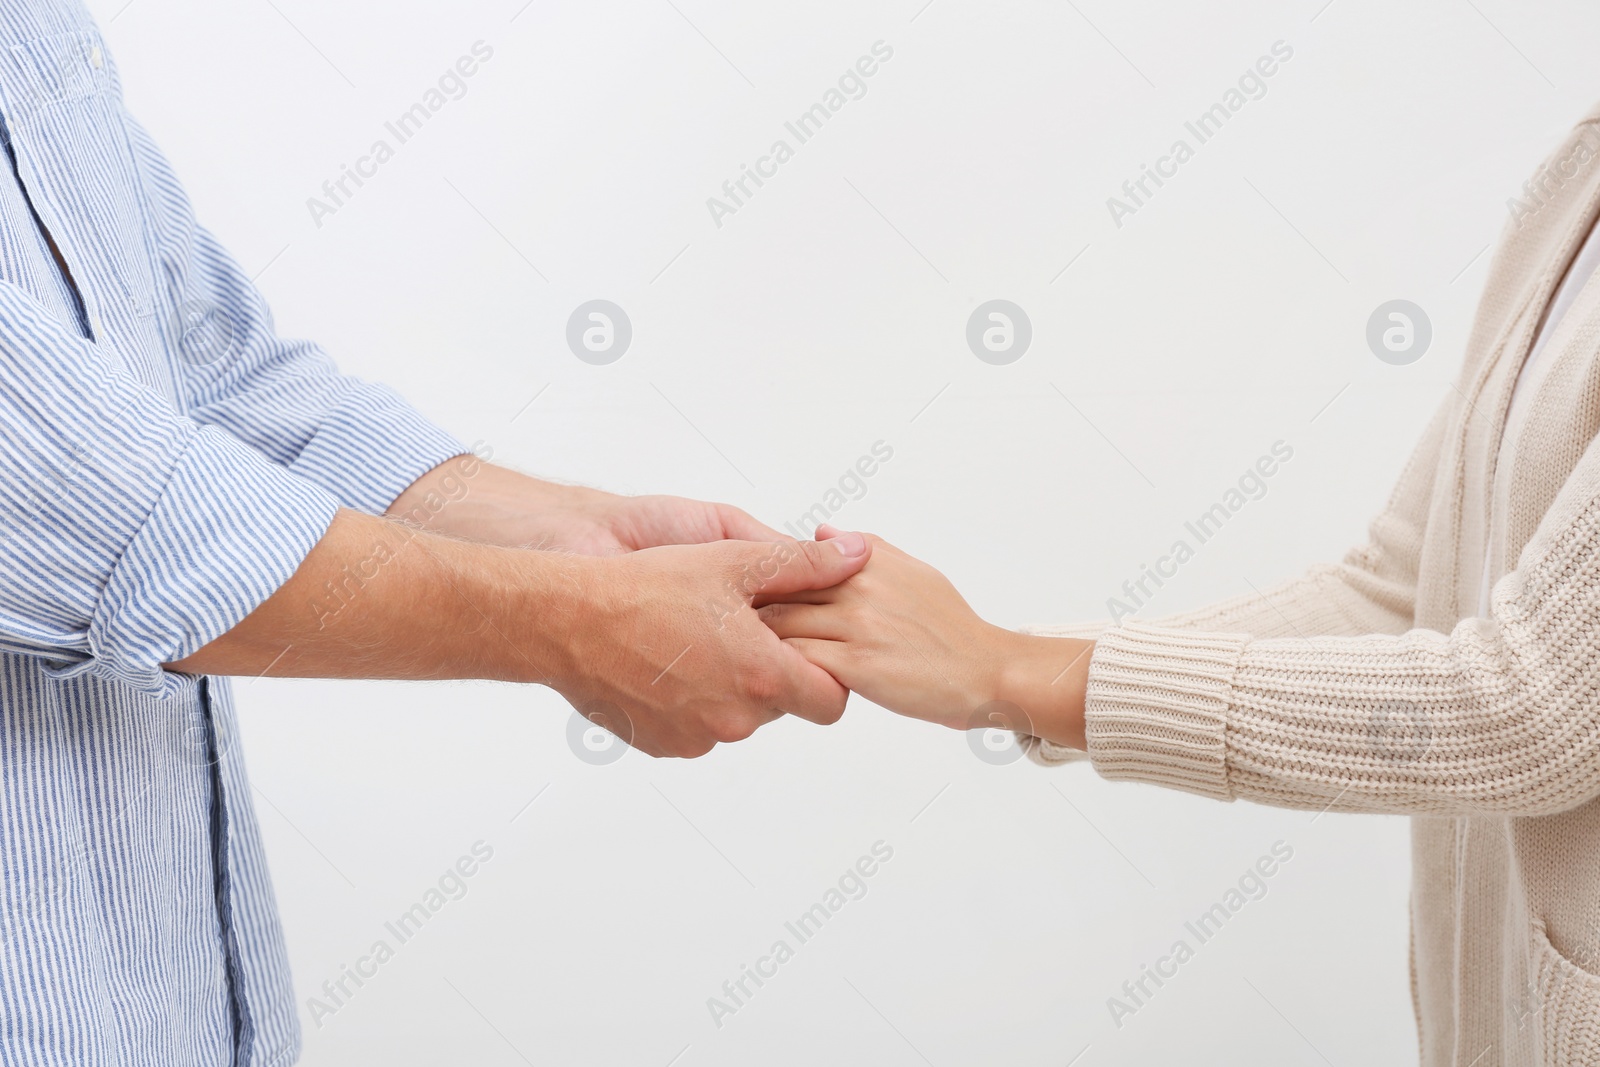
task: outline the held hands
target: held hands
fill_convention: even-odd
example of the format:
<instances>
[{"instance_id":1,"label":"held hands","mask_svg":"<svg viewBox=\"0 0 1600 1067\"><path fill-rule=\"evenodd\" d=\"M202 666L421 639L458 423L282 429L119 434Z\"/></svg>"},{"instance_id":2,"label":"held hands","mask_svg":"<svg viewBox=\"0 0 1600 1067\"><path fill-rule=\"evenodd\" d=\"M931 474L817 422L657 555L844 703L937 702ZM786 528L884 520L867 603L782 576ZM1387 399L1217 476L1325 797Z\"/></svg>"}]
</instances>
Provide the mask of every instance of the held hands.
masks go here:
<instances>
[{"instance_id":1,"label":"held hands","mask_svg":"<svg viewBox=\"0 0 1600 1067\"><path fill-rule=\"evenodd\" d=\"M841 717L848 694L837 682L762 625L751 603L757 595L787 596L833 585L856 573L871 553L860 535L837 538L830 544L792 541L732 506L667 496L624 497L584 487L553 484L463 454L437 466L404 491L387 514L453 538L531 551L529 587L549 591L521 656L527 680L548 683L589 718L652 756L700 756L720 742L742 740L764 723L787 712L826 725Z\"/></svg>"},{"instance_id":2,"label":"held hands","mask_svg":"<svg viewBox=\"0 0 1600 1067\"><path fill-rule=\"evenodd\" d=\"M440 465L403 492L387 512L437 533L481 543L542 550L533 555L554 560L564 594L551 596L550 608L562 614L560 640L539 650L539 675L587 716L650 755L698 756L719 742L739 740L786 711L825 725L839 719L850 689L891 710L958 729L1002 725L1082 748L1083 698L1091 642L1022 636L982 621L941 573L877 538L821 527L817 542L794 542L732 506L665 496L628 497L537 480L466 454Z\"/></svg>"},{"instance_id":3,"label":"held hands","mask_svg":"<svg viewBox=\"0 0 1600 1067\"><path fill-rule=\"evenodd\" d=\"M789 645L849 689L890 710L960 730L1000 725L1066 744L1083 748L1083 695L1091 642L1021 635L982 621L941 572L870 535L872 561L850 579L830 588L760 598L760 618ZM823 543L845 535L824 525L817 533Z\"/></svg>"},{"instance_id":4,"label":"held hands","mask_svg":"<svg viewBox=\"0 0 1600 1067\"><path fill-rule=\"evenodd\" d=\"M872 548L860 534L845 534L826 542L759 542L728 540L702 545L657 547L616 557L563 559L567 588L557 608L563 636L546 680L583 714L649 755L701 756L717 743L741 740L772 719L788 712L820 724L832 724L842 715L848 693L839 683L764 626L751 603L758 596L791 597L841 583L866 563Z\"/></svg>"}]
</instances>

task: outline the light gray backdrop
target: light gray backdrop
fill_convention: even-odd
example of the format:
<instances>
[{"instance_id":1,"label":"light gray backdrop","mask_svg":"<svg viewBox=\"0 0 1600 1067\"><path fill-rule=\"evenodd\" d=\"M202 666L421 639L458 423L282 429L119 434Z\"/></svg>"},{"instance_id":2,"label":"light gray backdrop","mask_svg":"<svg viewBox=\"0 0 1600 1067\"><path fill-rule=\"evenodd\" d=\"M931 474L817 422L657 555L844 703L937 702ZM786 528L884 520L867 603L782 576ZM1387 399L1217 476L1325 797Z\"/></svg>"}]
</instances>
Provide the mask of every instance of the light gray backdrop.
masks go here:
<instances>
[{"instance_id":1,"label":"light gray backdrop","mask_svg":"<svg viewBox=\"0 0 1600 1067\"><path fill-rule=\"evenodd\" d=\"M1588 4L1494 0L1147 3L940 0L742 4L703 0L610 3L96 0L136 112L175 160L200 211L269 293L283 331L319 338L349 371L391 382L452 431L531 471L629 492L667 491L732 501L778 525L810 510L877 441L894 450L836 521L881 533L944 569L984 615L1001 624L1092 619L1278 440L1294 455L1159 592L1145 615L1249 591L1356 544L1453 374L1509 196L1590 100L1598 11ZM246 742L306 1023L306 1064L749 1064L1404 1064L1415 1056L1406 967L1407 827L1403 820L1234 807L976 754L965 736L897 719L858 699L834 729L783 721L697 762L585 762L568 743L569 709L552 692L495 685L256 682L239 685ZM631 320L632 344L608 366L579 360L566 343L568 316L590 299L612 300ZM990 299L1013 301L1031 322L1031 347L1009 365L981 361L967 345L968 317ZM1432 322L1429 350L1403 366L1379 360L1366 341L1375 308L1412 300ZM1185 930L1278 841L1293 855L1205 945ZM808 942L785 929L880 840L893 854ZM481 840L488 859L404 944L387 928ZM1182 937L1195 954L1129 1015L1107 1004ZM737 1007L721 989L782 939L794 955ZM1133 202L1121 190L1184 139L1194 152L1170 176ZM322 992L382 941L394 951L347 998ZM878 41L891 57L834 99L827 93ZM1239 106L1204 144L1184 124L1230 100ZM803 144L784 123L832 101L826 124ZM771 176L734 204L721 185L760 164ZM420 102L429 116L403 144L386 125ZM322 189L348 166L370 174L335 203ZM1275 42L1292 56L1229 97ZM476 41L489 58L429 97ZM781 138L793 151L780 166L760 162Z\"/></svg>"}]
</instances>

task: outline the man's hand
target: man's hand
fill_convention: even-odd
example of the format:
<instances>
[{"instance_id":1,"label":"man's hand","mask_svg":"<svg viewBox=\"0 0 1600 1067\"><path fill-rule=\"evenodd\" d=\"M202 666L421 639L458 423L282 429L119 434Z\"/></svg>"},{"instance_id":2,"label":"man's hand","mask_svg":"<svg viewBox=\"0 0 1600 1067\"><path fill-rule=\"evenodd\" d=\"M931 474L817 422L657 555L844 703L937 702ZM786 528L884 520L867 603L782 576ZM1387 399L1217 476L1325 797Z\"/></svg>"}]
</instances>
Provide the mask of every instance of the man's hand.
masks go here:
<instances>
[{"instance_id":1,"label":"man's hand","mask_svg":"<svg viewBox=\"0 0 1600 1067\"><path fill-rule=\"evenodd\" d=\"M860 535L838 535L832 543L719 541L711 544L655 548L610 557L531 551L438 536L410 525L344 510L286 583L229 631L167 667L178 671L223 675L411 679L480 678L551 685L585 713L648 754L698 756L719 742L741 739L784 711L826 724L840 717L848 694L833 678L777 638L759 619L751 603L758 596L792 597L838 584L860 570L872 552Z\"/></svg>"},{"instance_id":2,"label":"man's hand","mask_svg":"<svg viewBox=\"0 0 1600 1067\"><path fill-rule=\"evenodd\" d=\"M584 487L553 484L465 455L442 463L405 490L388 509L388 517L408 520L433 532L488 544L572 552L585 555L612 555L660 546L701 544L727 539L777 542L785 537L733 506L660 495L626 497Z\"/></svg>"},{"instance_id":3,"label":"man's hand","mask_svg":"<svg viewBox=\"0 0 1600 1067\"><path fill-rule=\"evenodd\" d=\"M828 543L723 541L715 544L654 548L611 560L573 561L577 611L563 657L550 683L584 714L651 756L701 756L717 743L742 740L771 719L788 712L821 724L833 724L842 714L848 694L838 683L765 627L751 604L756 597L791 596L836 585L858 571L870 555L870 545L858 534L841 534Z\"/></svg>"}]
</instances>

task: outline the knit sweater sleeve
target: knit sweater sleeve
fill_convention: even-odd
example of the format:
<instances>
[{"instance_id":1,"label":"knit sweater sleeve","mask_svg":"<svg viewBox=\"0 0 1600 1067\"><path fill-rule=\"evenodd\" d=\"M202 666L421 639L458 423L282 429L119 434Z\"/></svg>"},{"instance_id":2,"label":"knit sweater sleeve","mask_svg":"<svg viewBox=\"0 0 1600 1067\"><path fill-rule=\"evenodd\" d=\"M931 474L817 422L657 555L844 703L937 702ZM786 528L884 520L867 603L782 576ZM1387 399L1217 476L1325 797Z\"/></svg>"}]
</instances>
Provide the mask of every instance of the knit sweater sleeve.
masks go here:
<instances>
[{"instance_id":1,"label":"knit sweater sleeve","mask_svg":"<svg viewBox=\"0 0 1600 1067\"><path fill-rule=\"evenodd\" d=\"M1316 565L1297 577L1195 610L1154 620L1152 625L1165 630L1246 633L1258 638L1341 636L1402 633L1412 625L1422 539L1433 482L1455 394L1451 392L1441 404L1405 466L1384 510L1370 523L1368 543L1349 552L1340 563ZM1023 734L1018 740L1035 763L1054 764L1088 759L1087 753ZM1022 631L1043 636L1098 639L1111 628L1103 624L1029 625Z\"/></svg>"},{"instance_id":2,"label":"knit sweater sleeve","mask_svg":"<svg viewBox=\"0 0 1600 1067\"><path fill-rule=\"evenodd\" d=\"M1463 620L1448 633L1414 630L1399 635L1268 637L1144 625L1125 625L1101 636L1091 662L1086 716L1089 757L1103 776L1165 784L1221 799L1243 798L1288 807L1400 813L1542 815L1568 810L1600 795L1600 522L1600 445L1590 445L1511 571L1491 591L1489 617Z\"/></svg>"},{"instance_id":3,"label":"knit sweater sleeve","mask_svg":"<svg viewBox=\"0 0 1600 1067\"><path fill-rule=\"evenodd\" d=\"M1349 552L1340 563L1316 565L1299 576L1255 592L1220 601L1200 609L1154 620L1154 625L1175 629L1245 632L1259 637L1382 634L1400 634L1412 625L1423 533L1445 434L1457 398L1453 391L1443 400L1407 462L1382 512L1369 524L1368 543ZM1091 632L1085 626L1066 627L1031 627L1030 632L1059 636L1080 636Z\"/></svg>"}]
</instances>

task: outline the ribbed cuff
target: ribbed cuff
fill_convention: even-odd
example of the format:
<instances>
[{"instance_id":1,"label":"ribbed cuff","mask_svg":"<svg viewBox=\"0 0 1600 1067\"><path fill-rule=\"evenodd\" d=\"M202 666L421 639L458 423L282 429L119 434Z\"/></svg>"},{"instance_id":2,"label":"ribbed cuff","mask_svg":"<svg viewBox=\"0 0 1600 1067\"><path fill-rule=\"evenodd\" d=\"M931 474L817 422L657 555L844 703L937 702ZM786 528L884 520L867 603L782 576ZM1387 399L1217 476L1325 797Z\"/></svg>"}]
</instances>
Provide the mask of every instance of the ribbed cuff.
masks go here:
<instances>
[{"instance_id":1,"label":"ribbed cuff","mask_svg":"<svg viewBox=\"0 0 1600 1067\"><path fill-rule=\"evenodd\" d=\"M1017 743L1027 757L1035 763L1046 766L1053 766L1068 763L1085 761L1090 757L1087 752L1058 744L1048 740L1016 731L1015 736Z\"/></svg>"},{"instance_id":2,"label":"ribbed cuff","mask_svg":"<svg viewBox=\"0 0 1600 1067\"><path fill-rule=\"evenodd\" d=\"M1034 624L1019 626L1016 632L1031 636L1040 636L1086 640L1095 640L1112 625L1108 622L1098 622L1063 624Z\"/></svg>"},{"instance_id":3,"label":"ribbed cuff","mask_svg":"<svg viewBox=\"0 0 1600 1067\"><path fill-rule=\"evenodd\" d=\"M323 421L314 438L288 468L296 474L325 488L348 507L374 514L382 514L402 492L424 474L445 461L469 451L460 441L433 424L387 386L362 383L342 399Z\"/></svg>"},{"instance_id":4,"label":"ribbed cuff","mask_svg":"<svg viewBox=\"0 0 1600 1067\"><path fill-rule=\"evenodd\" d=\"M1089 756L1098 772L1107 779L1145 781L1220 799L1232 799L1227 778L1226 738L1232 683L1247 636L1173 630L1128 623L1099 637L1090 664L1086 700L1086 730Z\"/></svg>"}]
</instances>

